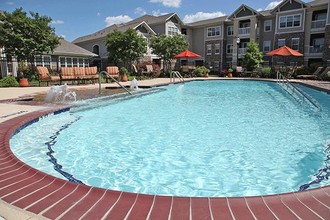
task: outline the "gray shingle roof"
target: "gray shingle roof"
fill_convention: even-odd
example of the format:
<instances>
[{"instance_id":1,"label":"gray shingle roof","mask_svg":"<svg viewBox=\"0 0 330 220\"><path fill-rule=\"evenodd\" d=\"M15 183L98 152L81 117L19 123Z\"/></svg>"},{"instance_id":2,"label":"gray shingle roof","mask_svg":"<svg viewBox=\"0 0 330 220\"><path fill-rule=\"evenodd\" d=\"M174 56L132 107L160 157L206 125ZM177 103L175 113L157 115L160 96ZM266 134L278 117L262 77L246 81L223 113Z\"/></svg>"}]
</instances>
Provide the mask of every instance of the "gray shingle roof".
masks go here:
<instances>
[{"instance_id":1,"label":"gray shingle roof","mask_svg":"<svg viewBox=\"0 0 330 220\"><path fill-rule=\"evenodd\" d=\"M140 17L126 23L122 24L115 24L105 28L92 34L81 37L78 38L73 41L73 43L77 43L95 39L106 37L107 35L115 30L122 31L124 31L130 28L134 28L138 25L144 22L148 25L151 25L159 23L165 22L170 18L176 14L174 13L170 13L165 15L160 16L144 15Z\"/></svg>"},{"instance_id":2,"label":"gray shingle roof","mask_svg":"<svg viewBox=\"0 0 330 220\"><path fill-rule=\"evenodd\" d=\"M223 22L227 20L228 16L221 16L223 17L219 17L208 19L198 21L186 24L187 26L192 27L202 26L207 24L218 23Z\"/></svg>"},{"instance_id":3,"label":"gray shingle roof","mask_svg":"<svg viewBox=\"0 0 330 220\"><path fill-rule=\"evenodd\" d=\"M329 0L316 0L306 3L313 7L314 6L328 4L329 2Z\"/></svg>"},{"instance_id":4,"label":"gray shingle roof","mask_svg":"<svg viewBox=\"0 0 330 220\"><path fill-rule=\"evenodd\" d=\"M69 55L86 57L99 56L85 49L67 41L63 39L60 39L60 45L56 48L54 50L52 54L55 55Z\"/></svg>"}]
</instances>

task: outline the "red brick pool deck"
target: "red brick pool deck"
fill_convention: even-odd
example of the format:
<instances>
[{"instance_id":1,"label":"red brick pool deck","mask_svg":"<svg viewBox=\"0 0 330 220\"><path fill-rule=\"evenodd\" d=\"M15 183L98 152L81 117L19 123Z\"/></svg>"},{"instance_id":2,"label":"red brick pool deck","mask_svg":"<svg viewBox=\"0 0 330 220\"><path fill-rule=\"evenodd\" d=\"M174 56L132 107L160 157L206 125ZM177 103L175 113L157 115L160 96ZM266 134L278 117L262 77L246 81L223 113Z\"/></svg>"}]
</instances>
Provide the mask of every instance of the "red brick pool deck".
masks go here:
<instances>
[{"instance_id":1,"label":"red brick pool deck","mask_svg":"<svg viewBox=\"0 0 330 220\"><path fill-rule=\"evenodd\" d=\"M40 110L16 117L0 123L0 198L5 202L33 214L33 218L66 219L162 219L262 219L283 219L287 220L294 219L330 219L330 186L299 192L275 195L248 197L223 197L217 198L209 197L201 198L149 195L121 192L76 184L48 175L25 164L16 158L10 150L9 141L14 132L22 126L44 115L61 109L58 106L44 110Z\"/></svg>"}]
</instances>

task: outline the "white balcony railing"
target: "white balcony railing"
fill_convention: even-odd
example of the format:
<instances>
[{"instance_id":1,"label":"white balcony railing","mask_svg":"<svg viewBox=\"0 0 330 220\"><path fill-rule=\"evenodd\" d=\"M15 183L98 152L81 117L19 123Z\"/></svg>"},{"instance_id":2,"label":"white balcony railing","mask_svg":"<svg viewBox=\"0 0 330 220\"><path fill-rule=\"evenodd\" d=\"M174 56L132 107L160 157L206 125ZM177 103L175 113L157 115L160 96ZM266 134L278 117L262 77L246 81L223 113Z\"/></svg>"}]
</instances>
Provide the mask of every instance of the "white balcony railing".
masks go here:
<instances>
[{"instance_id":1,"label":"white balcony railing","mask_svg":"<svg viewBox=\"0 0 330 220\"><path fill-rule=\"evenodd\" d=\"M311 24L312 29L314 29L325 28L326 24L326 20L314 20L316 21L312 21L312 26Z\"/></svg>"},{"instance_id":2,"label":"white balcony railing","mask_svg":"<svg viewBox=\"0 0 330 220\"><path fill-rule=\"evenodd\" d=\"M309 53L323 53L324 49L324 47L322 46L310 46L309 49Z\"/></svg>"},{"instance_id":3,"label":"white balcony railing","mask_svg":"<svg viewBox=\"0 0 330 220\"><path fill-rule=\"evenodd\" d=\"M238 34L241 35L249 35L250 33L250 27L247 27L243 28L239 28L239 29L238 32L239 30Z\"/></svg>"},{"instance_id":4,"label":"white balcony railing","mask_svg":"<svg viewBox=\"0 0 330 220\"><path fill-rule=\"evenodd\" d=\"M238 54L241 55L245 55L245 54L247 50L247 48L238 48Z\"/></svg>"}]
</instances>

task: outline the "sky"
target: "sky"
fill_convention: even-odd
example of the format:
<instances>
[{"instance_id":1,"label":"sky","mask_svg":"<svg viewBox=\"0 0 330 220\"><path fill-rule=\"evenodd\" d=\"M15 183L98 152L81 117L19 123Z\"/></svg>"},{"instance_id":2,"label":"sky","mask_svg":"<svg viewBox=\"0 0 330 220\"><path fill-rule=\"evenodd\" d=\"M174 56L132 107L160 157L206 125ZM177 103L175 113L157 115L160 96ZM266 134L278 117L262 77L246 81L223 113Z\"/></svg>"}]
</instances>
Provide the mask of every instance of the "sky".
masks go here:
<instances>
[{"instance_id":1,"label":"sky","mask_svg":"<svg viewBox=\"0 0 330 220\"><path fill-rule=\"evenodd\" d=\"M34 12L51 17L53 21L50 25L55 28L56 34L63 37L70 42L79 37L91 34L113 24L117 24L124 23L141 16L145 14L157 16L174 12L186 23L232 14L240 5L244 4L256 10L264 10L273 8L282 1L280 0L197 0L92 0L4 0L0 0L0 10L11 12L17 8L22 7L24 12Z\"/></svg>"}]
</instances>

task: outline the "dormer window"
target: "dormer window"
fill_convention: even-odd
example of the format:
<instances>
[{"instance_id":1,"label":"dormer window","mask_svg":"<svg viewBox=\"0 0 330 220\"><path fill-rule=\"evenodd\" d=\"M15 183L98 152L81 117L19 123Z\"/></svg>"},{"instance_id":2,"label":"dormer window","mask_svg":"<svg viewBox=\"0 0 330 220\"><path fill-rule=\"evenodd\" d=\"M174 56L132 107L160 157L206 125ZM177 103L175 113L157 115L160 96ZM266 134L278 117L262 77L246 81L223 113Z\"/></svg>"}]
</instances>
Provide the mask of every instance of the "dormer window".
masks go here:
<instances>
[{"instance_id":1,"label":"dormer window","mask_svg":"<svg viewBox=\"0 0 330 220\"><path fill-rule=\"evenodd\" d=\"M211 27L207 28L207 36L209 37L220 36L221 32L221 27L219 26L215 26L217 27Z\"/></svg>"},{"instance_id":2,"label":"dormer window","mask_svg":"<svg viewBox=\"0 0 330 220\"><path fill-rule=\"evenodd\" d=\"M280 16L279 21L280 21L279 24L281 29L285 28L300 27L301 25L301 16L299 13L298 15L294 15Z\"/></svg>"},{"instance_id":3,"label":"dormer window","mask_svg":"<svg viewBox=\"0 0 330 220\"><path fill-rule=\"evenodd\" d=\"M99 46L98 45L94 45L93 48L93 53L99 55Z\"/></svg>"},{"instance_id":4,"label":"dormer window","mask_svg":"<svg viewBox=\"0 0 330 220\"><path fill-rule=\"evenodd\" d=\"M172 35L171 36L179 34L178 33L178 28L173 26L169 26L168 29L168 35Z\"/></svg>"}]
</instances>

